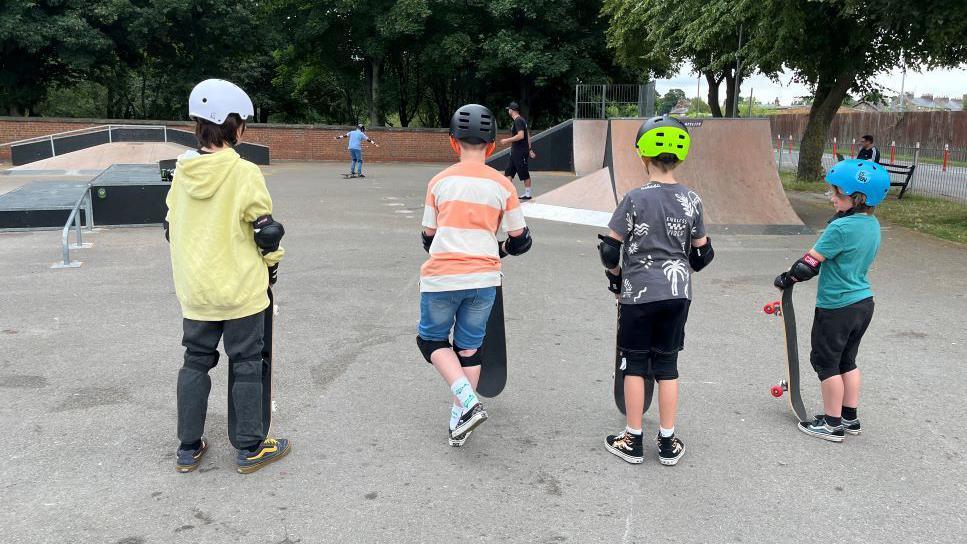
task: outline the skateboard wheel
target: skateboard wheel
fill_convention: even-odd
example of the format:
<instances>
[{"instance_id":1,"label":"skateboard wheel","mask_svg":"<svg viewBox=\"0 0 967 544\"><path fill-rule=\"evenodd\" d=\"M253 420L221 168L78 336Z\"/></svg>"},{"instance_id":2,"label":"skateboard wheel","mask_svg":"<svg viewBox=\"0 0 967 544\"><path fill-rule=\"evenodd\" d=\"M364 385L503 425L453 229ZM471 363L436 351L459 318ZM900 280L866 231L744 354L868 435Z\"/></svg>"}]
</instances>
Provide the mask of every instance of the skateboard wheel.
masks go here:
<instances>
[{"instance_id":1,"label":"skateboard wheel","mask_svg":"<svg viewBox=\"0 0 967 544\"><path fill-rule=\"evenodd\" d=\"M772 304L766 304L763 308L764 313L772 315L771 314L773 313L774 309Z\"/></svg>"},{"instance_id":2,"label":"skateboard wheel","mask_svg":"<svg viewBox=\"0 0 967 544\"><path fill-rule=\"evenodd\" d=\"M771 387L771 392L772 396L778 398L782 396L783 394L784 388L780 385L775 385Z\"/></svg>"}]
</instances>

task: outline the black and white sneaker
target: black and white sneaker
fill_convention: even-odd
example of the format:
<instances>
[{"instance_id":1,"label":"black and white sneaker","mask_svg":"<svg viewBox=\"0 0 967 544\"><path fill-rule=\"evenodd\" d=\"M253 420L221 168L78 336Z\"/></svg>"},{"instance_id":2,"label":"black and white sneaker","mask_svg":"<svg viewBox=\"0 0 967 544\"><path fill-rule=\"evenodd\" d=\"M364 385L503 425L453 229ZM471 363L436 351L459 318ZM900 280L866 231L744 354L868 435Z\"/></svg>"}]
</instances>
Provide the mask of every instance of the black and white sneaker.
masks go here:
<instances>
[{"instance_id":1,"label":"black and white sneaker","mask_svg":"<svg viewBox=\"0 0 967 544\"><path fill-rule=\"evenodd\" d=\"M489 417L482 404L478 402L462 416L455 427L451 432L451 436L459 440L461 438L465 441L468 435Z\"/></svg>"},{"instance_id":2,"label":"black and white sneaker","mask_svg":"<svg viewBox=\"0 0 967 544\"><path fill-rule=\"evenodd\" d=\"M456 435L453 430L448 430L448 444L452 447L458 447L463 446L470 435L473 431L468 431L461 435Z\"/></svg>"},{"instance_id":3,"label":"black and white sneaker","mask_svg":"<svg viewBox=\"0 0 967 544\"><path fill-rule=\"evenodd\" d=\"M616 435L608 435L606 438L606 448L610 452L629 463L636 464L642 463L643 459L643 441L641 435L633 435L626 430Z\"/></svg>"},{"instance_id":4,"label":"black and white sneaker","mask_svg":"<svg viewBox=\"0 0 967 544\"><path fill-rule=\"evenodd\" d=\"M525 194L519 196L519 200L526 201L531 200L533 196Z\"/></svg>"},{"instance_id":5,"label":"black and white sneaker","mask_svg":"<svg viewBox=\"0 0 967 544\"><path fill-rule=\"evenodd\" d=\"M824 416L818 416L811 422L800 422L798 425L799 430L809 435L829 441L836 442L843 442L845 435L844 426L833 427L827 424Z\"/></svg>"},{"instance_id":6,"label":"black and white sneaker","mask_svg":"<svg viewBox=\"0 0 967 544\"><path fill-rule=\"evenodd\" d=\"M842 423L843 429L846 434L854 435L858 435L862 433L860 422L858 419L852 420L842 419Z\"/></svg>"},{"instance_id":7,"label":"black and white sneaker","mask_svg":"<svg viewBox=\"0 0 967 544\"><path fill-rule=\"evenodd\" d=\"M685 448L683 443L680 439L673 435L669 437L662 437L659 433L656 437L659 453L659 459L662 464L668 466L676 465L685 452Z\"/></svg>"}]
</instances>

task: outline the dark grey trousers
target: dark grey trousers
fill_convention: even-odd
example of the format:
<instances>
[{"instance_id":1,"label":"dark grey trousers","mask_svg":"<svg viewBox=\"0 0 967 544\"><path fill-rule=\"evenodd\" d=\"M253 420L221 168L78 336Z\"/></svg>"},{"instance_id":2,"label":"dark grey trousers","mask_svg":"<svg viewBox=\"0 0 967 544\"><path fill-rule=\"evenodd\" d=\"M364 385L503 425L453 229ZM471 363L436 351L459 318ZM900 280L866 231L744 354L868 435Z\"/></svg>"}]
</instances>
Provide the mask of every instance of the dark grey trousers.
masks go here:
<instances>
[{"instance_id":1,"label":"dark grey trousers","mask_svg":"<svg viewBox=\"0 0 967 544\"><path fill-rule=\"evenodd\" d=\"M200 440L203 435L211 386L209 371L217 365L219 354L217 350L219 340L223 338L223 346L229 360L230 372L234 373L233 385L230 397L233 401L235 413L235 429L228 430L237 445L244 447L257 445L265 438L268 430L262 427L262 355L264 328L264 313L260 312L251 316L227 321L200 321L183 319L184 366L179 371L177 386L178 438L185 445Z\"/></svg>"}]
</instances>

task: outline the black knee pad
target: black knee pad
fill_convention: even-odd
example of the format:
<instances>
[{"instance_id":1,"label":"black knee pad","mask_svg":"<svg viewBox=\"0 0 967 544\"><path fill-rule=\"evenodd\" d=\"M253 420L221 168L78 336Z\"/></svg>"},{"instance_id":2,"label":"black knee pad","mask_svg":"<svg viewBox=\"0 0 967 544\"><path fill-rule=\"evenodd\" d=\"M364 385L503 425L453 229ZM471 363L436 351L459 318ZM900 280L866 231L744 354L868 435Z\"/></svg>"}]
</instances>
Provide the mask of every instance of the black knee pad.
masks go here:
<instances>
[{"instance_id":1,"label":"black knee pad","mask_svg":"<svg viewBox=\"0 0 967 544\"><path fill-rule=\"evenodd\" d=\"M623 373L627 376L634 376L645 377L651 374L651 353L647 351L620 349L620 353L622 360Z\"/></svg>"},{"instance_id":2,"label":"black knee pad","mask_svg":"<svg viewBox=\"0 0 967 544\"><path fill-rule=\"evenodd\" d=\"M426 340L419 336L417 336L417 344L422 354L427 362L432 364L431 361L431 356L433 352L439 349L452 348L450 342L446 340Z\"/></svg>"},{"instance_id":3,"label":"black knee pad","mask_svg":"<svg viewBox=\"0 0 967 544\"><path fill-rule=\"evenodd\" d=\"M454 346L454 350L456 353L462 367L470 367L482 365L482 353L480 348L477 348L474 354L469 356L462 356L459 352L468 349Z\"/></svg>"},{"instance_id":4,"label":"black knee pad","mask_svg":"<svg viewBox=\"0 0 967 544\"><path fill-rule=\"evenodd\" d=\"M184 358L184 368L194 370L206 374L212 369L216 367L219 359L219 353L207 354L202 355L196 354L186 351Z\"/></svg>"},{"instance_id":5,"label":"black knee pad","mask_svg":"<svg viewBox=\"0 0 967 544\"><path fill-rule=\"evenodd\" d=\"M669 380L676 380L679 376L677 367L678 351L669 353L665 352L652 352L652 373L656 381Z\"/></svg>"}]
</instances>

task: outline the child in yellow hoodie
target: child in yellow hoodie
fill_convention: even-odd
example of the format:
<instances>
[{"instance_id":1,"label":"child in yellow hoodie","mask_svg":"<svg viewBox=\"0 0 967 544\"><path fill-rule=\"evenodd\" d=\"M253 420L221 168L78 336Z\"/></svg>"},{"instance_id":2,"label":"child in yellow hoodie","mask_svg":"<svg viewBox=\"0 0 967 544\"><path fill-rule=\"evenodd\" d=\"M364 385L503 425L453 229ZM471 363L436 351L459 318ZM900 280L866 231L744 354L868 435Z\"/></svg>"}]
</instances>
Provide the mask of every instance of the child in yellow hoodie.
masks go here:
<instances>
[{"instance_id":1,"label":"child in yellow hoodie","mask_svg":"<svg viewBox=\"0 0 967 544\"><path fill-rule=\"evenodd\" d=\"M251 100L243 90L228 81L212 79L198 83L189 96L189 116L195 120L199 148L180 155L166 202L168 211L164 225L170 248L175 291L182 307L185 355L177 380L178 438L181 443L177 452L176 470L187 473L198 467L209 446L203 434L211 383L209 372L219 362L218 343L222 338L233 383L229 396L235 416L229 435L237 450L237 472L250 473L288 454L289 440L269 438L263 420L263 352L266 310L271 311L269 287L275 283L279 262L284 252L279 243L285 230L272 217L272 202L259 167L241 158L234 149L245 130L245 120L255 112Z\"/></svg>"}]
</instances>

